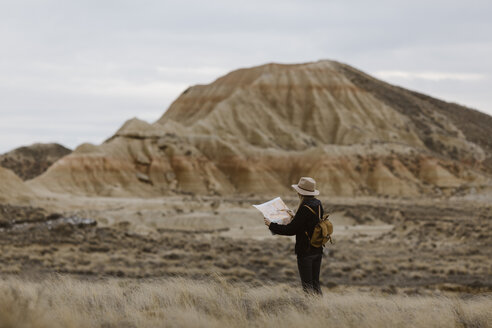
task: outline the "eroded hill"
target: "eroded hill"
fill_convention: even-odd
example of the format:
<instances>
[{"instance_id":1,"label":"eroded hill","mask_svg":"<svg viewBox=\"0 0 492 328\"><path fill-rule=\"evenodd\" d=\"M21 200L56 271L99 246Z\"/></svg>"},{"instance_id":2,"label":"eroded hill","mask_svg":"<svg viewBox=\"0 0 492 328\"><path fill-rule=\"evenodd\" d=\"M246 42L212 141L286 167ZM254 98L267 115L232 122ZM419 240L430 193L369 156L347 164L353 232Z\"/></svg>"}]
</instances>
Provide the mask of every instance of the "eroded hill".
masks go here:
<instances>
[{"instance_id":1,"label":"eroded hill","mask_svg":"<svg viewBox=\"0 0 492 328\"><path fill-rule=\"evenodd\" d=\"M43 173L56 161L62 157L71 153L71 150L61 145L52 143L48 144L37 143L29 146L20 147L6 153L0 155L0 166L11 170L24 180L32 179Z\"/></svg>"},{"instance_id":2,"label":"eroded hill","mask_svg":"<svg viewBox=\"0 0 492 328\"><path fill-rule=\"evenodd\" d=\"M342 196L381 195L399 196L454 195L487 189L492 185L490 167L492 152L489 138L492 118L472 110L387 84L371 77L347 65L332 61L321 61L312 63L292 65L269 64L231 72L208 85L197 85L184 91L157 122L151 124L135 119L129 120L110 138L101 145L83 144L70 155L59 160L44 174L28 184L38 189L87 195L120 196L157 196L181 192L209 194L251 193L260 194L275 194L285 192L302 176L313 176L324 194Z\"/></svg>"}]
</instances>

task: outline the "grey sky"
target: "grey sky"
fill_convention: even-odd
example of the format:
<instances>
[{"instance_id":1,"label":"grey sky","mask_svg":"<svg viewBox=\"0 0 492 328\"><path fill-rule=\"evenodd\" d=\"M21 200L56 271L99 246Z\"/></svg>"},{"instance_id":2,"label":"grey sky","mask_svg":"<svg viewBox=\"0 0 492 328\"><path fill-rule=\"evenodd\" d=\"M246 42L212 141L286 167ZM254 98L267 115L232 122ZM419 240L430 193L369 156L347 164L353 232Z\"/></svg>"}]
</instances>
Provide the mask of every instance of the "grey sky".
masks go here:
<instances>
[{"instance_id":1,"label":"grey sky","mask_svg":"<svg viewBox=\"0 0 492 328\"><path fill-rule=\"evenodd\" d=\"M488 1L323 1L313 0L291 1L212 1L104 1L0 0L0 153L32 142L58 142L72 148L83 142L99 143L113 134L124 121L135 116L148 121L155 121L181 92L190 85L210 82L230 70L273 62L292 63L331 59L344 62L389 82L449 101L453 101L492 114L492 3Z\"/></svg>"}]
</instances>

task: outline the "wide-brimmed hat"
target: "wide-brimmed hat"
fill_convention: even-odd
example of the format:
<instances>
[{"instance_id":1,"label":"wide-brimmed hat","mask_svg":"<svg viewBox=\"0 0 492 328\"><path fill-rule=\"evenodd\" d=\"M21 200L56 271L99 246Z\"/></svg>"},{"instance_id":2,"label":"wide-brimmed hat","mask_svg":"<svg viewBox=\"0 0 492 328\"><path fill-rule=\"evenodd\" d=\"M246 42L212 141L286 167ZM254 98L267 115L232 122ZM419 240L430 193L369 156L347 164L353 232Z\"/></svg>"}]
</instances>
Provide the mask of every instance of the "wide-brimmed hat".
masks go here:
<instances>
[{"instance_id":1,"label":"wide-brimmed hat","mask_svg":"<svg viewBox=\"0 0 492 328\"><path fill-rule=\"evenodd\" d=\"M316 183L314 179L309 177L301 177L298 184L295 184L291 186L301 195L314 196L319 195L319 190L316 190Z\"/></svg>"}]
</instances>

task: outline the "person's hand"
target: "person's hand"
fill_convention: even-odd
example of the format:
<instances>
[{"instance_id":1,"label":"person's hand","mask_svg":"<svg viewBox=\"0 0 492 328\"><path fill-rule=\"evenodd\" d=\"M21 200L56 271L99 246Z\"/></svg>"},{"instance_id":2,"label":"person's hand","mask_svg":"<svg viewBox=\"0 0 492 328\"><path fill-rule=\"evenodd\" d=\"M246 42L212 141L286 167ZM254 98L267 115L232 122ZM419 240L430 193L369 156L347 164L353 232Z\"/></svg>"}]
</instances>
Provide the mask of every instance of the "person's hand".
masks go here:
<instances>
[{"instance_id":1,"label":"person's hand","mask_svg":"<svg viewBox=\"0 0 492 328\"><path fill-rule=\"evenodd\" d=\"M264 221L265 225L269 227L269 226L271 222L268 218L264 217Z\"/></svg>"}]
</instances>

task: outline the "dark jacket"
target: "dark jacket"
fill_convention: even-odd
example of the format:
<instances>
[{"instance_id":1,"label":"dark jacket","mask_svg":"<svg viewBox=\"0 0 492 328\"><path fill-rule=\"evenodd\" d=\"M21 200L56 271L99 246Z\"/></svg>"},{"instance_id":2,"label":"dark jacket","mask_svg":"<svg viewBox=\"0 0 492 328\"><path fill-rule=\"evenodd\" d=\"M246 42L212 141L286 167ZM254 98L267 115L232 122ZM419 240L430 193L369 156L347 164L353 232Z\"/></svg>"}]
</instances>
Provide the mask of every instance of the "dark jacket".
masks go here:
<instances>
[{"instance_id":1,"label":"dark jacket","mask_svg":"<svg viewBox=\"0 0 492 328\"><path fill-rule=\"evenodd\" d=\"M316 248L311 246L308 238L305 232L307 231L310 238L312 234L315 226L319 221L318 214L318 206L320 206L321 214L321 218L323 215L323 208L320 201L314 197L312 198L305 198L291 222L286 225L282 225L272 222L269 227L269 228L273 233L281 235L296 235L295 253L299 256L303 256L322 253L322 247ZM316 215L307 208L303 205L307 205L316 212Z\"/></svg>"}]
</instances>

